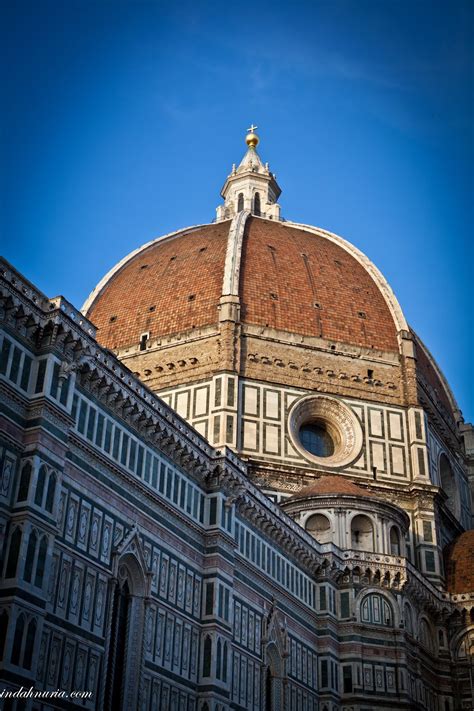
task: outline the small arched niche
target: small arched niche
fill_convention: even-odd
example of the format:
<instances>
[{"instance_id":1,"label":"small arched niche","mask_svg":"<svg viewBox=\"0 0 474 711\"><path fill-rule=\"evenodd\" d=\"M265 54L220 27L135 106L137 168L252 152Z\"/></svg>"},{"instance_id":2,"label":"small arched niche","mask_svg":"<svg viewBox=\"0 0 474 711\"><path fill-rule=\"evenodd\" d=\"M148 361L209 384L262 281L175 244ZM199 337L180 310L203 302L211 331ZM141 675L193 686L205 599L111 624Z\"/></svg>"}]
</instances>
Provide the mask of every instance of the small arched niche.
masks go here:
<instances>
[{"instance_id":1,"label":"small arched niche","mask_svg":"<svg viewBox=\"0 0 474 711\"><path fill-rule=\"evenodd\" d=\"M244 208L244 197L243 193L239 193L238 195L237 210L239 212L241 212Z\"/></svg>"},{"instance_id":2,"label":"small arched niche","mask_svg":"<svg viewBox=\"0 0 474 711\"><path fill-rule=\"evenodd\" d=\"M458 496L455 477L448 459L446 455L442 453L439 460L439 467L441 486L448 498L446 504L449 510L456 516L458 513Z\"/></svg>"},{"instance_id":3,"label":"small arched niche","mask_svg":"<svg viewBox=\"0 0 474 711\"><path fill-rule=\"evenodd\" d=\"M401 539L399 530L397 526L393 526L390 530L390 551L391 555L397 556L401 554Z\"/></svg>"},{"instance_id":4,"label":"small arched niche","mask_svg":"<svg viewBox=\"0 0 474 711\"><path fill-rule=\"evenodd\" d=\"M318 513L309 517L305 527L307 532L321 544L327 543L331 541L331 525L329 519L323 514Z\"/></svg>"},{"instance_id":5,"label":"small arched niche","mask_svg":"<svg viewBox=\"0 0 474 711\"><path fill-rule=\"evenodd\" d=\"M351 522L351 546L352 550L357 550L362 551L373 552L375 548L374 543L374 530L373 525L369 517L365 515L359 514L354 517Z\"/></svg>"},{"instance_id":6,"label":"small arched niche","mask_svg":"<svg viewBox=\"0 0 474 711\"><path fill-rule=\"evenodd\" d=\"M254 200L253 211L254 215L259 216L261 216L261 206L260 195L257 191L254 196Z\"/></svg>"}]
</instances>

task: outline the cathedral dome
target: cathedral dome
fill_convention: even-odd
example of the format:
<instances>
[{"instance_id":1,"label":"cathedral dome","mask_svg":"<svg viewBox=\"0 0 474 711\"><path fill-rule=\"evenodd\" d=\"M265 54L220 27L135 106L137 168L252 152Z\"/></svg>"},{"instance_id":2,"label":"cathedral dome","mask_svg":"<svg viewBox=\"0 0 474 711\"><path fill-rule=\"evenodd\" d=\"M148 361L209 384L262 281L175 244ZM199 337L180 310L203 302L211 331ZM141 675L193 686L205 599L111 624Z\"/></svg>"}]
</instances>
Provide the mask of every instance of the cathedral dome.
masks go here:
<instances>
[{"instance_id":1,"label":"cathedral dome","mask_svg":"<svg viewBox=\"0 0 474 711\"><path fill-rule=\"evenodd\" d=\"M185 228L152 240L125 256L100 282L83 305L83 313L96 325L98 342L115 352L151 389L167 397L169 388L194 384L221 373L235 373L249 379L297 387L299 392L324 393L338 397L363 398L400 406L426 404L452 440L459 415L452 393L428 351L409 327L391 287L370 259L346 240L324 229L281 219L278 201L281 191L275 175L257 153L258 137L252 124L247 137L248 148L239 166L233 165L221 191L223 199L213 223ZM191 407L184 395L174 405L186 419L192 419L207 437L210 429L200 421L204 403ZM332 469L354 462L361 448L349 444L347 452L323 463ZM225 444L236 443L237 423L225 437ZM216 421L214 444L223 440L223 428ZM290 446L301 456L301 448L292 436ZM232 394L227 399L233 408L238 399ZM404 455L396 449L400 470ZM374 466L385 466L381 453ZM312 465L322 464L313 458Z\"/></svg>"},{"instance_id":2,"label":"cathedral dome","mask_svg":"<svg viewBox=\"0 0 474 711\"><path fill-rule=\"evenodd\" d=\"M246 220L239 255L240 278L235 289L241 303L240 319L242 323L384 351L398 351L397 328L386 295L356 251L341 239L323 231L292 223L278 222L249 215ZM133 252L114 268L99 285L86 304L86 314L98 328L98 339L108 348L121 349L138 343L143 332L151 338L166 336L218 323L221 297L226 295L232 237L233 221L223 221L181 231L154 241Z\"/></svg>"},{"instance_id":3,"label":"cathedral dome","mask_svg":"<svg viewBox=\"0 0 474 711\"><path fill-rule=\"evenodd\" d=\"M474 528L464 532L445 550L446 587L452 593L456 594L474 592Z\"/></svg>"}]
</instances>

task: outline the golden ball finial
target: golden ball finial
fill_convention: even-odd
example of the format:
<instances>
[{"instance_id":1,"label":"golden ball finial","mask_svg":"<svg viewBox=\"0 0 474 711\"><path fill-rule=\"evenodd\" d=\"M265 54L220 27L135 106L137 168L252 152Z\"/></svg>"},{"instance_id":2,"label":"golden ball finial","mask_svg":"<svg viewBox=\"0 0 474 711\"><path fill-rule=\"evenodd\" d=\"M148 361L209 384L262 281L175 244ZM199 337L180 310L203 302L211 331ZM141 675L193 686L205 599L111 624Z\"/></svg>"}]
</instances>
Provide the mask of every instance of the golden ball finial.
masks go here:
<instances>
[{"instance_id":1,"label":"golden ball finial","mask_svg":"<svg viewBox=\"0 0 474 711\"><path fill-rule=\"evenodd\" d=\"M259 142L259 139L255 132L254 132L258 127L252 124L247 130L248 132L245 139L247 144L250 148L256 148Z\"/></svg>"}]
</instances>

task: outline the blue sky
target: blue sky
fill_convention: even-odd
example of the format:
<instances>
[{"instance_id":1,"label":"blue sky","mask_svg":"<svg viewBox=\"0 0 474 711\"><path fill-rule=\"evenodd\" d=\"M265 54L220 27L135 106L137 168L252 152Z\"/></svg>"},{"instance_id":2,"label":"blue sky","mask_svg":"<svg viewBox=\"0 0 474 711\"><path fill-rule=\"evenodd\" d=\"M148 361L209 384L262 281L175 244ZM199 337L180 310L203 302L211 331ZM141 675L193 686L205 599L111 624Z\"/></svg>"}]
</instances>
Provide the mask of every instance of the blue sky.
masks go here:
<instances>
[{"instance_id":1,"label":"blue sky","mask_svg":"<svg viewBox=\"0 0 474 711\"><path fill-rule=\"evenodd\" d=\"M0 216L3 254L48 295L62 294L79 307L103 274L129 251L152 238L181 227L210 221L220 200L219 192L232 164L243 157L245 128L253 121L259 126L260 154L275 172L283 191L280 201L285 218L324 227L349 239L375 262L391 284L409 321L430 348L447 377L467 420L474 419L472 356L474 351L473 286L473 2L342 0L285 3L147 2L136 0L6 0L1 24L2 88Z\"/></svg>"}]
</instances>

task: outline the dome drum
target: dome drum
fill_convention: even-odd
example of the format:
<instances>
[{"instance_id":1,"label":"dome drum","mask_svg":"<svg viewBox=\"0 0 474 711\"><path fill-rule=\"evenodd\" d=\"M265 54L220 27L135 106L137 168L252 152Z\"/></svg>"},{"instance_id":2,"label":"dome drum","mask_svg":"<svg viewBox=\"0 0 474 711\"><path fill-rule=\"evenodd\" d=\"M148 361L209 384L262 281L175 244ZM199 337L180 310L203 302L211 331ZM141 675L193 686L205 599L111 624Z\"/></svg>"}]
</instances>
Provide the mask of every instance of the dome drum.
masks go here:
<instances>
[{"instance_id":1,"label":"dome drum","mask_svg":"<svg viewBox=\"0 0 474 711\"><path fill-rule=\"evenodd\" d=\"M366 489L342 476L323 476L297 494L282 503L284 510L290 515L311 535L321 544L333 544L343 549L361 553L400 557L407 555L405 539L410 524L408 515L397 506L380 498L371 490Z\"/></svg>"}]
</instances>

